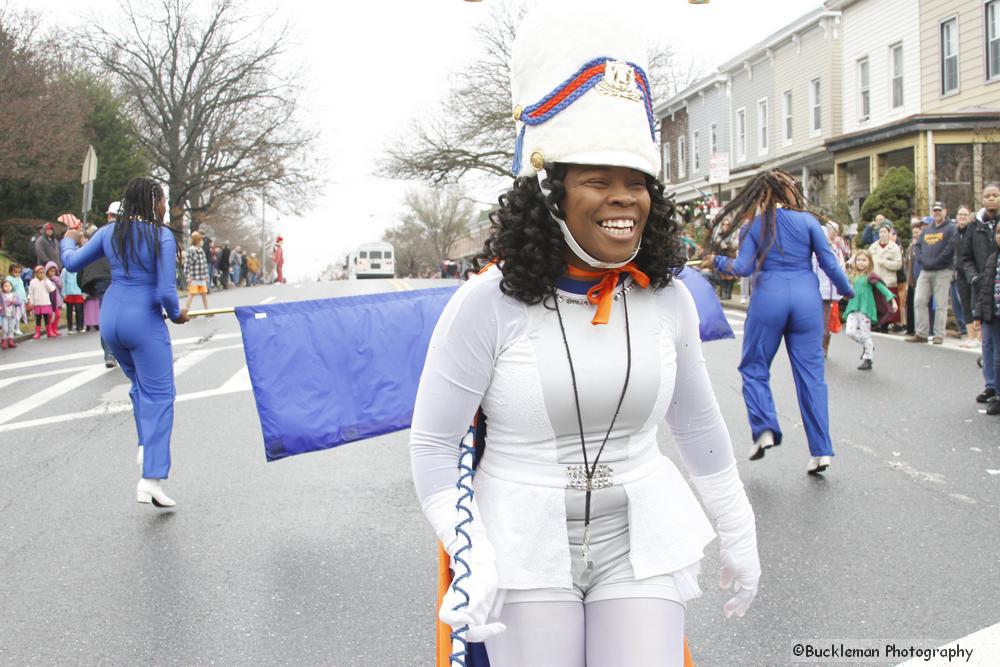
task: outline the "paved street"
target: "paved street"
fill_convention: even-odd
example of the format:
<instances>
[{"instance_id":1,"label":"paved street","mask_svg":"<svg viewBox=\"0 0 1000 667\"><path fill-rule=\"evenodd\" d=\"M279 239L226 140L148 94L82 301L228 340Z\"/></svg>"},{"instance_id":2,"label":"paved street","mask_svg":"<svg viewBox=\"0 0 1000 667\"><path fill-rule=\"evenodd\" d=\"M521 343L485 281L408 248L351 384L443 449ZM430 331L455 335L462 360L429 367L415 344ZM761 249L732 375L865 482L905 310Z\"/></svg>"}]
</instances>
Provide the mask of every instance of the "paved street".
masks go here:
<instances>
[{"instance_id":1,"label":"paved street","mask_svg":"<svg viewBox=\"0 0 1000 667\"><path fill-rule=\"evenodd\" d=\"M105 370L96 333L28 343L0 355L0 573L0 664L301 665L432 665L436 545L416 503L410 479L406 432L266 464L235 317L219 316L172 327L178 392L168 493L180 503L176 511L159 511L135 502L134 424L127 403L127 381L118 369ZM739 465L757 516L763 571L761 592L746 619L726 621L722 618L723 595L713 583L719 562L715 543L703 563L704 597L688 605L688 634L697 667L790 664L793 643L868 639L937 646L1000 623L1000 565L998 529L1000 470L1000 418L985 416L972 399L983 386L973 353L877 337L875 371L856 372L860 347L835 335L827 368L836 459L827 476L806 476L807 451L786 356L780 351L773 384L787 440L758 463L746 461L749 437L738 377L739 340L709 343L706 350L714 385L738 450ZM212 307L443 285L441 281L394 281L286 284L212 294ZM663 451L675 457L668 433L662 434ZM733 311L730 319L741 332L743 313Z\"/></svg>"}]
</instances>

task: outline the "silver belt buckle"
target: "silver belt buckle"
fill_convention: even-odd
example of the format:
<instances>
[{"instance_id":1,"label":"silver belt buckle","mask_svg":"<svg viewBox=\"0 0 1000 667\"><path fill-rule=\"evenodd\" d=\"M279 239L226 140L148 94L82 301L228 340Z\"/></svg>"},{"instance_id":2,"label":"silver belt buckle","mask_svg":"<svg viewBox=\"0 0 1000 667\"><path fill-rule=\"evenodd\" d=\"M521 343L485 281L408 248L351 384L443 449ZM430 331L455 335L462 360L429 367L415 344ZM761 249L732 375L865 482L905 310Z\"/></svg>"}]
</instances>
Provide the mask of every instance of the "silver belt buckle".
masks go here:
<instances>
[{"instance_id":1,"label":"silver belt buckle","mask_svg":"<svg viewBox=\"0 0 1000 667\"><path fill-rule=\"evenodd\" d=\"M566 466L566 472L568 477L567 488L585 491L590 491L598 489L608 488L613 485L613 468L607 464L598 464L595 468L591 481L587 479L586 469L583 464L574 465Z\"/></svg>"}]
</instances>

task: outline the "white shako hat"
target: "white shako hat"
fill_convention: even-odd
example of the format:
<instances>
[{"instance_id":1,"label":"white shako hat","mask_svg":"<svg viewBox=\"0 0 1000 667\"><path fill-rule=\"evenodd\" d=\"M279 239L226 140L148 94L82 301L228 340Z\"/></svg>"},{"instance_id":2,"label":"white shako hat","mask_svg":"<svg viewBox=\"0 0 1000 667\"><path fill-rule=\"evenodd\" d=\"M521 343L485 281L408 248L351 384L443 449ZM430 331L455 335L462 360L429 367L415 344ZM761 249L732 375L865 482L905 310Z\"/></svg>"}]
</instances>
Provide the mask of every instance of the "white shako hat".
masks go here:
<instances>
[{"instance_id":1,"label":"white shako hat","mask_svg":"<svg viewBox=\"0 0 1000 667\"><path fill-rule=\"evenodd\" d=\"M512 46L512 95L518 135L513 168L514 176L534 176L545 162L555 162L630 167L657 177L661 163L654 136L654 123L647 74L646 44L639 14L618 3L585 1L549 0L526 14Z\"/></svg>"}]
</instances>

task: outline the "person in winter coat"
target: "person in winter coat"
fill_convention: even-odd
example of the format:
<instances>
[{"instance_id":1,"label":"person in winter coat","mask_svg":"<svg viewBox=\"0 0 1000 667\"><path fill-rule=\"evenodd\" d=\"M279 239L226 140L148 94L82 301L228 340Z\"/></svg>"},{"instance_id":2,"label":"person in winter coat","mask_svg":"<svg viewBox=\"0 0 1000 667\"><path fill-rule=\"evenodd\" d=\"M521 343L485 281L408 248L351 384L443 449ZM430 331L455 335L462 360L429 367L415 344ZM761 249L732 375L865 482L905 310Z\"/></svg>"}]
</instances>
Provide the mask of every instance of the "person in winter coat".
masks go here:
<instances>
[{"instance_id":1,"label":"person in winter coat","mask_svg":"<svg viewBox=\"0 0 1000 667\"><path fill-rule=\"evenodd\" d=\"M997 223L1000 219L1000 185L992 183L985 186L983 192L983 208L977 212L975 221L967 232L961 257L961 267L970 285L970 301L978 304L979 279L986 267L988 258L994 250L993 239ZM998 379L994 371L994 357L998 356L992 340L988 335L982 335L983 372L986 388L976 396L976 402L985 403L997 395Z\"/></svg>"},{"instance_id":2,"label":"person in winter coat","mask_svg":"<svg viewBox=\"0 0 1000 667\"><path fill-rule=\"evenodd\" d=\"M101 300L111 284L111 266L106 256L86 266L82 271L78 272L77 281L83 291L87 296L84 305L84 322L86 331L99 330ZM104 360L106 368L112 368L118 364L105 342L99 336L104 354ZM99 229L95 226L91 225L84 231L83 242L87 243ZM115 202L115 212L120 208L120 202Z\"/></svg>"},{"instance_id":3,"label":"person in winter coat","mask_svg":"<svg viewBox=\"0 0 1000 667\"><path fill-rule=\"evenodd\" d=\"M63 283L60 275L60 269L54 262L50 262L45 266L46 276L55 286L56 290L50 293L50 300L52 308L52 324L50 336L59 337L58 329L61 318L61 314L64 301L63 294Z\"/></svg>"},{"instance_id":4,"label":"person in winter coat","mask_svg":"<svg viewBox=\"0 0 1000 667\"><path fill-rule=\"evenodd\" d=\"M868 249L872 263L871 270L878 276L894 295L894 299L898 299L899 291L897 275L903 264L902 252L898 244L893 238L893 227L890 221L883 219L878 228L878 240L871 244ZM897 308L891 315L887 322L880 324L879 329L885 333L890 325L899 323L900 317Z\"/></svg>"},{"instance_id":5,"label":"person in winter coat","mask_svg":"<svg viewBox=\"0 0 1000 667\"><path fill-rule=\"evenodd\" d=\"M228 245L228 242L224 242L223 247L218 256L217 261L217 268L219 275L222 289L227 289L229 280L231 250Z\"/></svg>"},{"instance_id":6,"label":"person in winter coat","mask_svg":"<svg viewBox=\"0 0 1000 667\"><path fill-rule=\"evenodd\" d=\"M32 338L36 340L41 339L41 326L44 320L46 336L51 337L55 335L52 330L52 307L50 294L56 291L56 286L46 276L45 267L40 265L34 268L34 277L28 287L28 305L34 313L36 318L35 332Z\"/></svg>"},{"instance_id":7,"label":"person in winter coat","mask_svg":"<svg viewBox=\"0 0 1000 667\"><path fill-rule=\"evenodd\" d=\"M78 284L77 274L64 268L61 275L61 279L63 286L63 295L66 306L67 322L67 334L82 333L84 328L84 312L85 296ZM74 331L74 322L76 326Z\"/></svg>"},{"instance_id":8,"label":"person in winter coat","mask_svg":"<svg viewBox=\"0 0 1000 667\"><path fill-rule=\"evenodd\" d=\"M994 228L994 246L992 254L988 256L983 270L978 277L974 312L975 326L981 327L983 340L990 338L993 346L993 369L994 377L1000 377L1000 354L995 354L1000 348L1000 224ZM988 399L987 415L1000 415L1000 396L995 395Z\"/></svg>"},{"instance_id":9,"label":"person in winter coat","mask_svg":"<svg viewBox=\"0 0 1000 667\"><path fill-rule=\"evenodd\" d=\"M0 337L0 349L16 348L15 336L20 335L20 322L24 317L24 301L15 293L13 281L6 279L0 285L1 292L0 297L0 319L2 319L2 337Z\"/></svg>"},{"instance_id":10,"label":"person in winter coat","mask_svg":"<svg viewBox=\"0 0 1000 667\"><path fill-rule=\"evenodd\" d=\"M54 232L54 227L50 222L44 225L42 233L35 239L34 246L37 264L44 266L51 262L55 264L61 272L62 266L61 258L59 256L59 247Z\"/></svg>"}]
</instances>

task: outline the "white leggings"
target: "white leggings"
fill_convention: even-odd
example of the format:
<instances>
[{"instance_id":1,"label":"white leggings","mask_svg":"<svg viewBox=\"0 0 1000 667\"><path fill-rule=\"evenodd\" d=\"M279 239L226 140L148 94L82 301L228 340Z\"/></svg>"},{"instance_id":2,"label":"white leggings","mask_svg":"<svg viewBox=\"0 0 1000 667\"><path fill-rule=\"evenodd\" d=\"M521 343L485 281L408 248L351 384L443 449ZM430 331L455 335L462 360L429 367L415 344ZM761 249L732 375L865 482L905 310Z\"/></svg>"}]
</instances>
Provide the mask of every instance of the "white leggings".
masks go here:
<instances>
[{"instance_id":1,"label":"white leggings","mask_svg":"<svg viewBox=\"0 0 1000 667\"><path fill-rule=\"evenodd\" d=\"M508 629L485 642L491 667L619 667L623 665L640 665L644 667L683 667L684 605L670 600L643 598L626 598L597 601L585 605L581 602L523 602L504 605L499 618Z\"/></svg>"},{"instance_id":2,"label":"white leggings","mask_svg":"<svg viewBox=\"0 0 1000 667\"><path fill-rule=\"evenodd\" d=\"M848 338L862 345L863 349L862 360L873 360L873 342L871 332L871 320L865 315L857 311L851 313L847 316L845 333Z\"/></svg>"}]
</instances>

